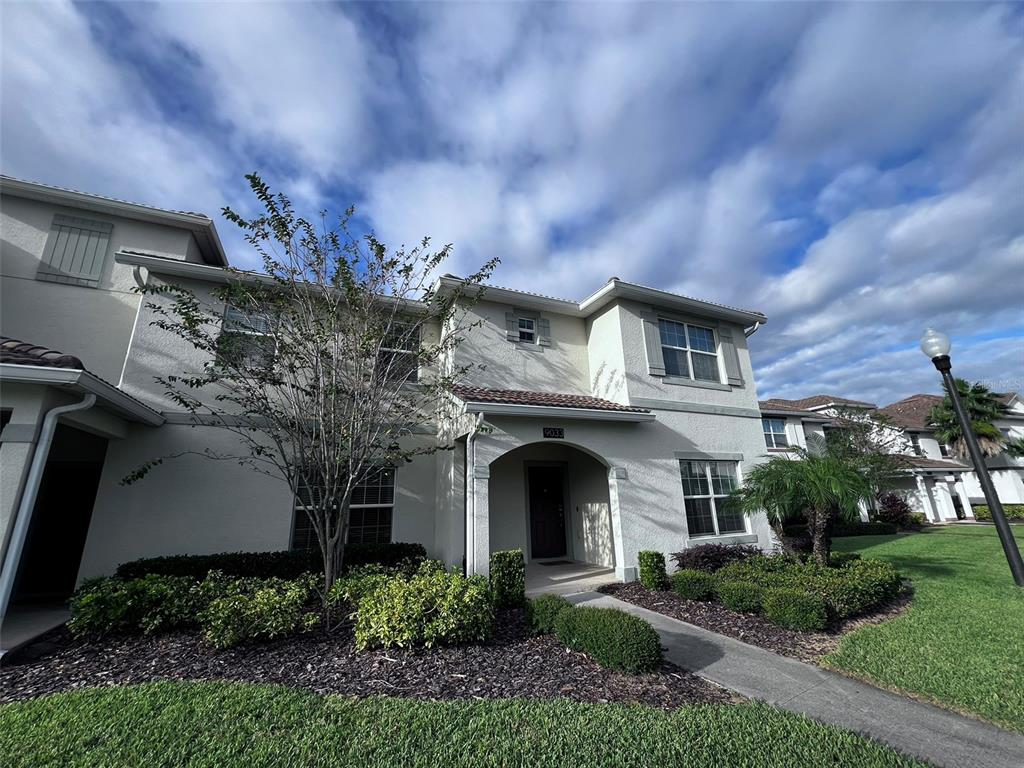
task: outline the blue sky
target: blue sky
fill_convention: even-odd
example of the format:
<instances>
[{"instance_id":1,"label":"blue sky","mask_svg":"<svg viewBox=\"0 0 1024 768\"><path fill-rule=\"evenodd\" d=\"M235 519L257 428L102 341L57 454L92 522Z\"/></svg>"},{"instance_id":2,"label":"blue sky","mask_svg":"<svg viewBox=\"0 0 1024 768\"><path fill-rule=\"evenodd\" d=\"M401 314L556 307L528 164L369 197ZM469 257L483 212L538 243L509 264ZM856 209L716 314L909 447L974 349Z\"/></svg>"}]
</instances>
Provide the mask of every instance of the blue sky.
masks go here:
<instances>
[{"instance_id":1,"label":"blue sky","mask_svg":"<svg viewBox=\"0 0 1024 768\"><path fill-rule=\"evenodd\" d=\"M429 236L456 245L452 271L468 272L495 254L502 259L494 283L572 298L586 297L610 276L764 311L770 322L751 339L761 396L795 397L828 392L885 403L919 391L937 391L937 378L915 345L927 324L953 335L955 371L1001 390L1024 390L1024 32L1019 6L979 4L470 4L131 4L7 3L2 6L2 169L10 175L216 216L224 204L245 210L251 205L242 175L254 169L310 211L354 204L384 240L395 245ZM224 222L219 227L236 266L255 262L237 233Z\"/></svg>"}]
</instances>

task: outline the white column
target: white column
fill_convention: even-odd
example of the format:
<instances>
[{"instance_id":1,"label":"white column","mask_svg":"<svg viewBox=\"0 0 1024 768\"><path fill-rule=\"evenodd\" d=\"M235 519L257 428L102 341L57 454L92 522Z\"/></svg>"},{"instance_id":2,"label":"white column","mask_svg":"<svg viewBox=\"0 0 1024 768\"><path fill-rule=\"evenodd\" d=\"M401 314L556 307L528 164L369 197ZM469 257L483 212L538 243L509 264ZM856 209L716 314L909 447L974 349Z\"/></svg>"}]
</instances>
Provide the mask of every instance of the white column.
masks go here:
<instances>
[{"instance_id":1,"label":"white column","mask_svg":"<svg viewBox=\"0 0 1024 768\"><path fill-rule=\"evenodd\" d=\"M954 487L963 508L966 519L972 520L976 519L971 504L963 477L963 473L960 473L955 476Z\"/></svg>"},{"instance_id":2,"label":"white column","mask_svg":"<svg viewBox=\"0 0 1024 768\"><path fill-rule=\"evenodd\" d=\"M615 564L616 578L622 581L632 581L637 578L636 567L626 567L620 503L620 484L628 481L628 474L626 469L622 467L611 467L608 471L609 501Z\"/></svg>"},{"instance_id":3,"label":"white column","mask_svg":"<svg viewBox=\"0 0 1024 768\"><path fill-rule=\"evenodd\" d=\"M937 511L941 520L956 520L957 518L951 495L944 481L940 483L937 479L932 479L932 489Z\"/></svg>"},{"instance_id":4,"label":"white column","mask_svg":"<svg viewBox=\"0 0 1024 768\"><path fill-rule=\"evenodd\" d=\"M920 475L916 475L915 479L918 492L918 496L924 507L924 512L927 518L933 522L940 522L941 520L937 511L929 488L926 479Z\"/></svg>"},{"instance_id":5,"label":"white column","mask_svg":"<svg viewBox=\"0 0 1024 768\"><path fill-rule=\"evenodd\" d=\"M489 572L489 485L490 470L488 465L477 465L472 468L473 485L472 502L469 508L471 516L469 523L472 529L472 553L467 552L467 559L473 564L467 563L467 569L469 573L487 576Z\"/></svg>"}]
</instances>

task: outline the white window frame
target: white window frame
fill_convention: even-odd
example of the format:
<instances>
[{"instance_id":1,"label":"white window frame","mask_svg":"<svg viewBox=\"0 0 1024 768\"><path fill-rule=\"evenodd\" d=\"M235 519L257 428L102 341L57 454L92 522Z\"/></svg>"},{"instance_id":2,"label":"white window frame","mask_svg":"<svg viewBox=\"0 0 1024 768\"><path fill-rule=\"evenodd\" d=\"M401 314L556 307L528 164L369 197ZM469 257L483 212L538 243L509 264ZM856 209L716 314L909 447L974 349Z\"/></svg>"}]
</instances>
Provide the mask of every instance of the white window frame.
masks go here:
<instances>
[{"instance_id":1,"label":"white window frame","mask_svg":"<svg viewBox=\"0 0 1024 768\"><path fill-rule=\"evenodd\" d=\"M271 320L266 314L257 312L249 312L227 304L223 313L220 338L227 334L234 336L246 336L270 339L271 347L269 355L271 366L276 359L277 346L275 337L271 329ZM258 326L261 322L265 324L266 330L257 330ZM234 312L238 317L230 317Z\"/></svg>"},{"instance_id":2,"label":"white window frame","mask_svg":"<svg viewBox=\"0 0 1024 768\"><path fill-rule=\"evenodd\" d=\"M696 382L722 384L720 342L717 330L713 327L691 323L664 316L658 316L658 342L662 350L662 361L665 367L668 378L686 379ZM661 323L670 323L683 327L687 347L665 343L661 336ZM696 378L692 359L695 354L713 358L716 377L714 379ZM693 348L690 338L690 328L697 328L711 333L715 352L708 352ZM686 375L679 373L668 373L668 358L665 354L666 349L684 352L686 357L687 369Z\"/></svg>"},{"instance_id":3,"label":"white window frame","mask_svg":"<svg viewBox=\"0 0 1024 768\"><path fill-rule=\"evenodd\" d=\"M531 317L517 316L517 325L519 333L519 343L536 344L538 339L537 332L537 320Z\"/></svg>"},{"instance_id":4,"label":"white window frame","mask_svg":"<svg viewBox=\"0 0 1024 768\"><path fill-rule=\"evenodd\" d=\"M790 448L786 419L775 417L762 417L762 423L765 442L768 449L781 450ZM781 424L782 428L781 432L771 429L771 425L776 423ZM779 437L781 436L783 442L779 445Z\"/></svg>"},{"instance_id":5,"label":"white window frame","mask_svg":"<svg viewBox=\"0 0 1024 768\"><path fill-rule=\"evenodd\" d=\"M729 494L716 494L711 473L712 464L729 465L733 471L735 487L739 487L741 479L738 461L679 459L679 465L680 479L684 502L684 516L687 526L688 536L694 539L731 536L739 536L749 533L749 522L746 515L740 515L744 525L741 530L721 532L718 516L718 501L727 498ZM689 531L689 521L686 515L686 502L690 499L708 499L710 504L713 532L693 533ZM687 495L682 473L684 462L690 463L703 464L708 494Z\"/></svg>"}]
</instances>

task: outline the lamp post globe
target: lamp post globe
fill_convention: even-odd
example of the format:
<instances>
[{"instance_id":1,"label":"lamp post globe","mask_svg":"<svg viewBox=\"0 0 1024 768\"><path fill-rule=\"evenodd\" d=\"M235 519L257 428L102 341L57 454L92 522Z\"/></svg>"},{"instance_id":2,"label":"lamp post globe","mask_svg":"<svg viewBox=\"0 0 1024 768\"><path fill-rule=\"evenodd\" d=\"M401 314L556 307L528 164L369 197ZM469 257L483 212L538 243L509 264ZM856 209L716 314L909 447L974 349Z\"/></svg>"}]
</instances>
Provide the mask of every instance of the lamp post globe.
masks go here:
<instances>
[{"instance_id":1,"label":"lamp post globe","mask_svg":"<svg viewBox=\"0 0 1024 768\"><path fill-rule=\"evenodd\" d=\"M949 355L951 344L948 335L932 328L928 328L921 340L920 347L924 354L931 359Z\"/></svg>"}]
</instances>

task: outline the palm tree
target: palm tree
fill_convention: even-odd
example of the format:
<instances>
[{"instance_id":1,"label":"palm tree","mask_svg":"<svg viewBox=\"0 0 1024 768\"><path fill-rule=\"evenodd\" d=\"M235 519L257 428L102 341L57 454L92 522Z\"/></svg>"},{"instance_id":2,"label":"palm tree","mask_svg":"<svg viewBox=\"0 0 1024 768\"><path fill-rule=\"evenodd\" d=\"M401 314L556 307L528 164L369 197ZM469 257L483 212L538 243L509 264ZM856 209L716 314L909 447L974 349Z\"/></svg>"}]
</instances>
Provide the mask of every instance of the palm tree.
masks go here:
<instances>
[{"instance_id":1,"label":"palm tree","mask_svg":"<svg viewBox=\"0 0 1024 768\"><path fill-rule=\"evenodd\" d=\"M1006 447L1006 452L1011 456L1017 458L1024 458L1024 437L1018 437L1007 442Z\"/></svg>"},{"instance_id":2,"label":"palm tree","mask_svg":"<svg viewBox=\"0 0 1024 768\"><path fill-rule=\"evenodd\" d=\"M808 449L793 449L798 456L794 459L775 457L754 467L748 474L742 487L733 494L733 503L746 514L755 514L763 510L773 528L780 537L783 523L796 517L805 518L812 545L812 556L819 563L828 564L831 548L832 526L837 519L855 520L859 513L858 503L872 498L873 485L864 472L859 462L842 452L830 449L823 440L810 436L808 440Z\"/></svg>"},{"instance_id":3,"label":"palm tree","mask_svg":"<svg viewBox=\"0 0 1024 768\"><path fill-rule=\"evenodd\" d=\"M971 421L973 431L984 455L993 456L1002 452L1006 438L993 422L1005 414L1007 407L982 383L970 383L963 379L955 379L957 391ZM949 445L955 456L965 460L968 456L966 441L947 392L942 403L932 409L929 419L929 426L933 428L938 441Z\"/></svg>"}]
</instances>

